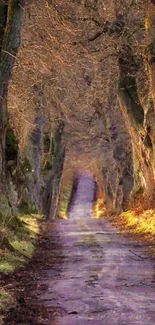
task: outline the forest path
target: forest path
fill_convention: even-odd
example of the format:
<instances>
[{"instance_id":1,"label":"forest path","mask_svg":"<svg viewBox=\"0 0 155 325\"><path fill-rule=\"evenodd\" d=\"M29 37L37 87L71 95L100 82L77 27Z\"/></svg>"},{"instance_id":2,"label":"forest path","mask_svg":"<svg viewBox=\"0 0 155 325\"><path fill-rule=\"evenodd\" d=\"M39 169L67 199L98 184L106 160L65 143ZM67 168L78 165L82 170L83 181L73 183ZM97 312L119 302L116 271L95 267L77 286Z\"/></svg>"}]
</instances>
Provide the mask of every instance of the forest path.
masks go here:
<instances>
[{"instance_id":1,"label":"forest path","mask_svg":"<svg viewBox=\"0 0 155 325\"><path fill-rule=\"evenodd\" d=\"M107 221L101 220L97 220L92 217L91 210L94 193L94 183L92 178L87 175L81 175L78 184L76 195L70 210L70 218L67 220L59 220L55 222L55 229L49 233L53 238L55 242L61 242L61 247L63 258L61 267L56 268L56 265L45 273L46 284L48 280L48 291L39 297L47 307L58 307L64 311L54 324L69 325L82 325L86 324L99 325L124 325L151 325L155 324L155 281L153 267L151 263L145 256L147 247L136 244L121 235L117 229L110 225ZM60 255L57 250L56 255Z\"/></svg>"},{"instance_id":2,"label":"forest path","mask_svg":"<svg viewBox=\"0 0 155 325\"><path fill-rule=\"evenodd\" d=\"M18 298L18 304L15 309L11 310L6 320L6 325L11 325L15 324L22 325L46 325L151 325L155 325L155 285L154 268L152 263L147 256L148 246L136 243L129 239L124 237L118 230L105 220L98 220L93 217L91 211L94 194L94 180L90 175L82 174L79 179L76 193L71 206L68 220L57 220L50 223L49 237L41 241L40 247L32 261L25 270L21 269L15 275L13 279L13 286L16 287L16 294Z\"/></svg>"}]
</instances>

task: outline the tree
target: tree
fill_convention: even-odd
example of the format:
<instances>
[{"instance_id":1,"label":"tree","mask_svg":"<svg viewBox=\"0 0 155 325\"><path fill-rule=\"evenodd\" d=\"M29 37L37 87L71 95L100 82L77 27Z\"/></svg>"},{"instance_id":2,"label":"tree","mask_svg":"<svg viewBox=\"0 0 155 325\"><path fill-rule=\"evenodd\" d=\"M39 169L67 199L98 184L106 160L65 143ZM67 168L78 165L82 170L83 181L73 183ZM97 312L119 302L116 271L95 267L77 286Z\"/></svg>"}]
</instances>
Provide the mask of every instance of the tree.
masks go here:
<instances>
[{"instance_id":1,"label":"tree","mask_svg":"<svg viewBox=\"0 0 155 325\"><path fill-rule=\"evenodd\" d=\"M28 0L10 0L6 1L2 0L0 2L0 192L5 191L5 186L6 181L5 176L5 141L8 122L8 114L7 103L8 87L12 70L13 68L16 56L20 47L21 37L21 31L23 22L24 12L24 8L27 3L28 5Z\"/></svg>"},{"instance_id":2,"label":"tree","mask_svg":"<svg viewBox=\"0 0 155 325\"><path fill-rule=\"evenodd\" d=\"M144 20L146 16L147 6L142 0L134 1L115 0L111 1L95 1L91 0L79 1L50 1L34 0L31 9L26 11L26 17L23 32L23 46L18 56L18 61L15 66L9 90L9 108L13 123L20 142L20 148L25 144L30 132L30 127L34 128L38 107L46 119L46 125L53 135L51 144L54 139L56 130L62 115L65 126L63 130L63 140L68 151L73 152L77 149L79 155L83 151L100 157L102 180L107 197L112 196L109 200L113 206L122 205L131 191L133 179L139 178L132 175L136 164L131 148L131 143L140 165L140 176L143 187L147 187L148 192L154 187L153 146L153 133L150 127L150 116L154 116L152 105L152 95L148 94L148 75L145 69L145 59L142 50L146 41L144 27ZM125 195L126 190L129 194Z\"/></svg>"}]
</instances>

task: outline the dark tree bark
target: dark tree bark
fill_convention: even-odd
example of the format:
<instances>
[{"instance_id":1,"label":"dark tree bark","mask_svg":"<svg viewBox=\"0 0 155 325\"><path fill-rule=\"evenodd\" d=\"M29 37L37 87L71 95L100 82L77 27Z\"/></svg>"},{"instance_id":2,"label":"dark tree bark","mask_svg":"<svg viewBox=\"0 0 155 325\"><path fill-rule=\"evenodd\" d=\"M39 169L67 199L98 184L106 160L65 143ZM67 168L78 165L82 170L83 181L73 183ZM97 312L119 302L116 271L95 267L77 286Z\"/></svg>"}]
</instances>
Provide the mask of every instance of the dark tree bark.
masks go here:
<instances>
[{"instance_id":1,"label":"dark tree bark","mask_svg":"<svg viewBox=\"0 0 155 325\"><path fill-rule=\"evenodd\" d=\"M5 2L4 0L0 2L0 52L1 50L3 41L4 33L6 25L7 19L7 13L8 7L6 1Z\"/></svg>"},{"instance_id":2,"label":"dark tree bark","mask_svg":"<svg viewBox=\"0 0 155 325\"><path fill-rule=\"evenodd\" d=\"M7 103L7 99L8 87L11 74L15 60L17 54L20 47L22 26L24 14L24 4L28 3L24 0L22 6L20 0L7 0L9 1L0 0L0 192L5 191L5 142L6 132L8 120Z\"/></svg>"}]
</instances>

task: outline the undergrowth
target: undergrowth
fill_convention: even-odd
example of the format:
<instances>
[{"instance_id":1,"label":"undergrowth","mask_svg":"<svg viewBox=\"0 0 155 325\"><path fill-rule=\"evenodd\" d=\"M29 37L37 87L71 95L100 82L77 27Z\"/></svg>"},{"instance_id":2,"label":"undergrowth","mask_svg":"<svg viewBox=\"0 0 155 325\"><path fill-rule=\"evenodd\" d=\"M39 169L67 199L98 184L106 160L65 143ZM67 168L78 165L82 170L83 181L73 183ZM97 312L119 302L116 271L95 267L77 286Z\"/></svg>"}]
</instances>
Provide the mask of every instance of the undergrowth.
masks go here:
<instances>
[{"instance_id":1,"label":"undergrowth","mask_svg":"<svg viewBox=\"0 0 155 325\"><path fill-rule=\"evenodd\" d=\"M15 298L12 295L12 294L3 288L0 288L0 311L5 310L5 311L11 307L9 306L15 306L16 304ZM3 316L1 313L0 318L0 325L4 324L3 323Z\"/></svg>"},{"instance_id":2,"label":"undergrowth","mask_svg":"<svg viewBox=\"0 0 155 325\"><path fill-rule=\"evenodd\" d=\"M110 220L114 225L119 227L122 231L135 235L137 235L137 239L140 235L141 238L145 239L150 242L153 242L155 239L155 209L150 207L150 203L146 200L140 200L140 199L130 205L129 210L125 211L118 215L110 215L107 211L103 202L103 198L98 198L93 210L94 216L96 219L101 218Z\"/></svg>"},{"instance_id":3,"label":"undergrowth","mask_svg":"<svg viewBox=\"0 0 155 325\"><path fill-rule=\"evenodd\" d=\"M2 241L0 264L0 272L8 272L12 271L22 262L26 261L28 259L26 258L31 258L35 248L35 244L37 237L40 232L40 227L39 229L38 221L42 219L43 218L41 215L37 214L32 214L26 215L28 214L24 215L20 215L18 218L19 222L20 220L19 227L15 228L11 227L9 227L9 224L1 224L0 226L1 234L8 240L10 244L13 249L10 251L7 246L3 245Z\"/></svg>"},{"instance_id":4,"label":"undergrowth","mask_svg":"<svg viewBox=\"0 0 155 325\"><path fill-rule=\"evenodd\" d=\"M1 236L0 261L0 273L1 275L10 273L14 271L18 267L29 261L33 254L34 253L36 241L40 231L39 221L43 220L43 216L36 213L20 214L18 217L18 227L13 227L12 224L6 223L1 218L0 231ZM15 299L11 294L6 288L4 284L3 287L0 287L0 325L3 324L3 312L6 312L8 308L15 304ZM7 242L6 246L3 237Z\"/></svg>"}]
</instances>

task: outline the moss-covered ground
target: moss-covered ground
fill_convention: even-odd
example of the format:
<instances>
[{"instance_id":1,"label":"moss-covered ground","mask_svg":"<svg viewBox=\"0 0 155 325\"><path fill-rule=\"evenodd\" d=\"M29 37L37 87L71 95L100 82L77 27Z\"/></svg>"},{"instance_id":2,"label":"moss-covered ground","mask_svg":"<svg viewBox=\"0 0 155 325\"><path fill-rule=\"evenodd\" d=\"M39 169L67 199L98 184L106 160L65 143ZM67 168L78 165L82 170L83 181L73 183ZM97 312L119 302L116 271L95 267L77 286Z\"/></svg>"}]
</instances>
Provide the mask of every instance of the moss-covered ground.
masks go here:
<instances>
[{"instance_id":1,"label":"moss-covered ground","mask_svg":"<svg viewBox=\"0 0 155 325\"><path fill-rule=\"evenodd\" d=\"M18 226L14 227L8 223L6 223L1 219L2 221L0 225L1 242L0 255L0 274L3 278L3 274L7 274L13 272L16 268L21 267L24 263L28 262L34 253L37 240L39 233L40 235L40 230L39 221L43 220L43 216L36 213L20 214L18 217ZM4 284L0 289L0 314L3 315L4 310L6 310L16 303L14 298ZM8 246L3 242L3 238L7 239L12 249L10 250ZM3 316L0 316L0 325L2 324L2 320Z\"/></svg>"},{"instance_id":2,"label":"moss-covered ground","mask_svg":"<svg viewBox=\"0 0 155 325\"><path fill-rule=\"evenodd\" d=\"M9 292L3 288L0 288L0 311L4 310L5 308L5 310L10 308L10 306L14 306L16 305L16 301L14 297L12 296L10 292ZM3 315L0 315L0 325L3 324Z\"/></svg>"}]
</instances>

